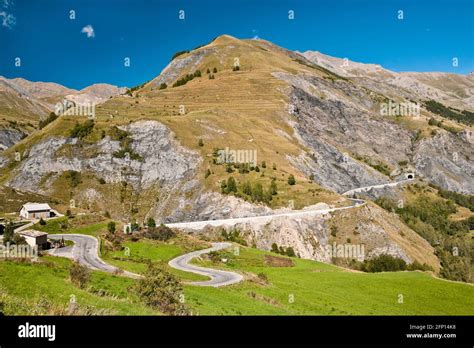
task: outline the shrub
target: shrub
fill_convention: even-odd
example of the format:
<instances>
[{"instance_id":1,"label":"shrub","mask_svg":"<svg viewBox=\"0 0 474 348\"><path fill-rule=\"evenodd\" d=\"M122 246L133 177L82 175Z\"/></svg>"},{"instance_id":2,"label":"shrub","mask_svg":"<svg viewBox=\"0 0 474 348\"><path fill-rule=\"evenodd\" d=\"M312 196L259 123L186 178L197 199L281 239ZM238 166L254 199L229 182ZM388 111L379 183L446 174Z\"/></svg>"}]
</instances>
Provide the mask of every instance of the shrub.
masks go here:
<instances>
[{"instance_id":1,"label":"shrub","mask_svg":"<svg viewBox=\"0 0 474 348\"><path fill-rule=\"evenodd\" d=\"M50 123L51 123L57 119L59 117L53 112L51 112L47 118L39 121L39 129L42 129Z\"/></svg>"},{"instance_id":2,"label":"shrub","mask_svg":"<svg viewBox=\"0 0 474 348\"><path fill-rule=\"evenodd\" d=\"M291 173L290 176L288 178L288 184L291 185L295 185L296 183L296 181L293 175Z\"/></svg>"},{"instance_id":3,"label":"shrub","mask_svg":"<svg viewBox=\"0 0 474 348\"><path fill-rule=\"evenodd\" d=\"M43 226L47 224L46 223L43 219L44 218L40 218L39 224Z\"/></svg>"},{"instance_id":4,"label":"shrub","mask_svg":"<svg viewBox=\"0 0 474 348\"><path fill-rule=\"evenodd\" d=\"M185 50L183 51L179 51L174 54L173 55L171 59L172 60L173 60L179 56L185 54L189 52L190 51Z\"/></svg>"},{"instance_id":5,"label":"shrub","mask_svg":"<svg viewBox=\"0 0 474 348\"><path fill-rule=\"evenodd\" d=\"M204 143L202 139L199 139L198 144L198 146L203 147L204 145Z\"/></svg>"},{"instance_id":6,"label":"shrub","mask_svg":"<svg viewBox=\"0 0 474 348\"><path fill-rule=\"evenodd\" d=\"M85 137L91 133L94 127L94 121L92 120L88 120L82 124L76 123L74 127L70 132L70 136L73 138L81 138L81 139Z\"/></svg>"},{"instance_id":7,"label":"shrub","mask_svg":"<svg viewBox=\"0 0 474 348\"><path fill-rule=\"evenodd\" d=\"M162 90L167 88L167 84L165 83L161 83L159 89Z\"/></svg>"},{"instance_id":8,"label":"shrub","mask_svg":"<svg viewBox=\"0 0 474 348\"><path fill-rule=\"evenodd\" d=\"M150 228L147 232L146 237L154 240L165 241L166 241L176 236L176 234L168 227L162 224L159 226L154 228Z\"/></svg>"},{"instance_id":9,"label":"shrub","mask_svg":"<svg viewBox=\"0 0 474 348\"><path fill-rule=\"evenodd\" d=\"M287 247L286 251L286 255L290 257L295 257L296 255L296 253L295 253L293 248L291 247Z\"/></svg>"},{"instance_id":10,"label":"shrub","mask_svg":"<svg viewBox=\"0 0 474 348\"><path fill-rule=\"evenodd\" d=\"M232 176L228 178L226 188L226 193L230 193L232 192L236 193L237 191L237 185L235 180Z\"/></svg>"},{"instance_id":11,"label":"shrub","mask_svg":"<svg viewBox=\"0 0 474 348\"><path fill-rule=\"evenodd\" d=\"M105 179L101 178L100 177L99 182L102 186L103 185L106 183Z\"/></svg>"},{"instance_id":12,"label":"shrub","mask_svg":"<svg viewBox=\"0 0 474 348\"><path fill-rule=\"evenodd\" d=\"M276 195L278 194L276 180L274 179L273 178L270 184L270 190L269 190L271 195Z\"/></svg>"},{"instance_id":13,"label":"shrub","mask_svg":"<svg viewBox=\"0 0 474 348\"><path fill-rule=\"evenodd\" d=\"M278 253L279 253L279 249L277 244L276 243L272 243L271 248L271 252Z\"/></svg>"},{"instance_id":14,"label":"shrub","mask_svg":"<svg viewBox=\"0 0 474 348\"><path fill-rule=\"evenodd\" d=\"M369 272L381 272L398 271L402 271L407 269L407 265L405 261L401 259L389 255L384 254L369 260L364 261L362 270Z\"/></svg>"},{"instance_id":15,"label":"shrub","mask_svg":"<svg viewBox=\"0 0 474 348\"><path fill-rule=\"evenodd\" d=\"M114 221L110 221L107 226L108 232L112 234L114 234L116 230L116 223Z\"/></svg>"},{"instance_id":16,"label":"shrub","mask_svg":"<svg viewBox=\"0 0 474 348\"><path fill-rule=\"evenodd\" d=\"M211 174L211 173L210 169L206 169L208 170L205 172L205 178L209 177Z\"/></svg>"},{"instance_id":17,"label":"shrub","mask_svg":"<svg viewBox=\"0 0 474 348\"><path fill-rule=\"evenodd\" d=\"M156 223L155 220L151 217L150 216L147 220L146 224L148 228L154 228L156 227Z\"/></svg>"},{"instance_id":18,"label":"shrub","mask_svg":"<svg viewBox=\"0 0 474 348\"><path fill-rule=\"evenodd\" d=\"M90 272L88 268L79 264L79 263L76 262L71 265L69 272L70 274L70 279L72 283L81 288L83 288L86 286L90 279Z\"/></svg>"},{"instance_id":19,"label":"shrub","mask_svg":"<svg viewBox=\"0 0 474 348\"><path fill-rule=\"evenodd\" d=\"M180 301L183 291L183 289L178 280L170 273L164 269L154 264L150 264L143 278L140 279L134 289L136 293L145 304L162 312L169 315L189 315L190 313L187 307Z\"/></svg>"},{"instance_id":20,"label":"shrub","mask_svg":"<svg viewBox=\"0 0 474 348\"><path fill-rule=\"evenodd\" d=\"M218 72L216 67L213 68L213 73L217 73Z\"/></svg>"},{"instance_id":21,"label":"shrub","mask_svg":"<svg viewBox=\"0 0 474 348\"><path fill-rule=\"evenodd\" d=\"M81 182L81 175L79 172L72 170L68 170L65 175L66 179L69 180L69 183L71 187L77 187Z\"/></svg>"}]
</instances>

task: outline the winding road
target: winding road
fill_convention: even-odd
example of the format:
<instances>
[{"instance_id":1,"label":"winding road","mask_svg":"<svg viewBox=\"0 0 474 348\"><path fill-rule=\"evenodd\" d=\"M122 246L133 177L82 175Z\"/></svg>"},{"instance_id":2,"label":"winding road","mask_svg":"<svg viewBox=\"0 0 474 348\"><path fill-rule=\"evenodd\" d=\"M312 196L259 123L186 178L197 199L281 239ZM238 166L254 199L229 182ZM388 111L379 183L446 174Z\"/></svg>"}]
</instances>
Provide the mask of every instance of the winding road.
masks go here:
<instances>
[{"instance_id":1,"label":"winding road","mask_svg":"<svg viewBox=\"0 0 474 348\"><path fill-rule=\"evenodd\" d=\"M49 254L55 256L59 256L71 258L77 262L93 270L98 270L114 274L126 276L132 278L140 278L140 275L126 271L121 270L102 261L99 256L99 246L97 238L88 235L76 234L52 234L48 236L51 239L55 239L59 240L62 239L74 242L74 246L49 250Z\"/></svg>"},{"instance_id":2,"label":"winding road","mask_svg":"<svg viewBox=\"0 0 474 348\"><path fill-rule=\"evenodd\" d=\"M74 246L50 250L51 255L67 257L71 258L83 265L95 270L99 270L115 274L119 274L136 279L142 277L141 275L121 270L102 261L99 256L99 251L98 240L94 237L86 235L76 234L52 234L48 238L69 240L74 242ZM177 257L169 261L168 265L173 268L183 271L207 276L211 279L206 281L188 282L187 284L198 286L202 286L219 287L238 283L243 280L243 276L234 272L212 269L189 264L192 259L209 252L222 250L232 246L232 243L213 243L211 248L191 252ZM213 220L174 223L166 224L171 228L177 228L199 230L207 226L233 226L239 223L251 222L258 223L266 223L277 217L291 217L321 215L340 210L349 209L365 205L367 201L360 199L349 198L353 203L349 206L336 208L299 210L270 215ZM367 191L373 188L393 187L414 180L409 179L400 181L354 189L343 193L343 195L350 195L354 193Z\"/></svg>"},{"instance_id":3,"label":"winding road","mask_svg":"<svg viewBox=\"0 0 474 348\"><path fill-rule=\"evenodd\" d=\"M211 279L207 281L188 282L189 285L202 286L219 287L233 284L241 282L243 280L243 276L238 273L201 267L199 266L188 264L192 259L200 256L200 255L215 251L223 250L232 246L232 244L224 242L222 243L212 243L212 247L207 249L199 250L179 256L169 261L168 265L173 268L180 270L210 277Z\"/></svg>"}]
</instances>

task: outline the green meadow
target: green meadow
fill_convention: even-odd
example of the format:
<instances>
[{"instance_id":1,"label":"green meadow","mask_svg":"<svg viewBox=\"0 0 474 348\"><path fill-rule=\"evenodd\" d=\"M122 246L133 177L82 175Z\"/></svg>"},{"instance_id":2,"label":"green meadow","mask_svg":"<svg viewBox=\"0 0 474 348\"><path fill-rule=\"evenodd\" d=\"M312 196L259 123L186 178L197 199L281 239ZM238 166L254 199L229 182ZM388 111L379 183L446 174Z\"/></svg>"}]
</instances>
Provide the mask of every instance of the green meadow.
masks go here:
<instances>
[{"instance_id":1,"label":"green meadow","mask_svg":"<svg viewBox=\"0 0 474 348\"><path fill-rule=\"evenodd\" d=\"M185 301L195 315L474 315L474 287L468 284L443 280L433 277L430 273L413 272L362 273L348 270L324 263L283 256L246 247L239 246L237 256L234 248L223 251L211 258L196 259L194 263L207 267L225 269L243 274L245 280L239 284L218 288L184 285ZM56 257L42 256L39 263L25 263L9 261L0 261L0 309L5 296L34 308L42 298L46 298L59 308L67 307L72 294L77 300L77 304L87 309L93 314L122 315L155 315L160 313L147 307L136 297L131 289L136 280L92 270L90 283L83 289L74 286L69 279L70 260ZM126 270L138 273L144 272L149 262L160 263L182 281L203 280L205 277L171 269L166 263L171 259L186 252L207 247L208 243L180 235L167 242L161 242L144 239L137 241L124 241L122 250L105 252L102 258L107 262ZM3 304L5 314L30 314L35 313L24 309L13 309Z\"/></svg>"}]
</instances>

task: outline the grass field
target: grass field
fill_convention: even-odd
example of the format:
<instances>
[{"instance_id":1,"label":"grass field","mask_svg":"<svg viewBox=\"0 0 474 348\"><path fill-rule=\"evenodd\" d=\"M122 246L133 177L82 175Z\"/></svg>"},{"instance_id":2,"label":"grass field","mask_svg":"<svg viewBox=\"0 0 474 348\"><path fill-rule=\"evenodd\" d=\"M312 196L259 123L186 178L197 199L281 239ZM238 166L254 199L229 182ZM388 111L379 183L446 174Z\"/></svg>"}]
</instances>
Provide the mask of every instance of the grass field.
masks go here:
<instances>
[{"instance_id":1,"label":"grass field","mask_svg":"<svg viewBox=\"0 0 474 348\"><path fill-rule=\"evenodd\" d=\"M195 245L195 247L189 247L182 243L176 244L174 240L172 244L147 240L143 240L136 242L123 242L124 250L111 252L106 253L102 258L108 263L125 270L136 273L143 273L147 268L147 263L152 262L159 263L180 279L195 281L208 279L207 277L170 268L167 264L168 261L178 256L196 249L206 247L205 243Z\"/></svg>"},{"instance_id":2,"label":"grass field","mask_svg":"<svg viewBox=\"0 0 474 348\"><path fill-rule=\"evenodd\" d=\"M294 259L295 265L291 267L270 267L264 263L266 253L254 249L241 247L239 257L227 252L222 255L229 260L226 266L221 267L249 274L253 280L258 273L264 273L268 279L268 285L262 285L257 281L246 281L240 284L225 288L203 288L187 286L185 292L188 302L199 314L252 315L474 315L474 286L466 284L457 283L436 279L427 273L414 272L363 273L347 271L334 266L307 260ZM201 265L211 265L211 261L203 261ZM399 304L401 294L404 302Z\"/></svg>"},{"instance_id":3,"label":"grass field","mask_svg":"<svg viewBox=\"0 0 474 348\"><path fill-rule=\"evenodd\" d=\"M0 261L0 295L6 293L11 297L28 305L34 306L42 299L46 298L58 307L68 307L72 296L79 307L93 308L92 314L120 315L145 315L160 314L141 304L129 289L135 281L131 279L97 271L92 271L90 283L86 289L81 289L73 285L69 279L69 269L71 261L63 258L49 257L41 257L41 262L37 264L21 263L6 261ZM28 314L20 311L13 313L17 315Z\"/></svg>"},{"instance_id":4,"label":"grass field","mask_svg":"<svg viewBox=\"0 0 474 348\"><path fill-rule=\"evenodd\" d=\"M214 263L205 258L194 261L200 265L231 270L244 274L244 282L231 286L219 288L197 287L184 284L185 300L195 314L202 315L474 315L474 286L437 279L426 273L418 272L366 273L350 271L331 265L308 260L292 258L293 266L279 267L274 263L268 263L266 258L275 254L245 247L239 247L239 255L224 251L219 255L229 261ZM42 257L40 264L25 264L8 261L0 261L0 287L10 295L30 303L41 296L48 298L58 305L67 305L71 295L76 296L78 304L104 310L106 314L140 315L145 314L158 314L140 303L129 289L136 280L94 271L87 289L78 289L69 280L68 268L71 261L62 258ZM183 253L206 246L206 242L198 242L194 245L188 240L178 237L167 243L144 240L123 243L130 251L130 256L124 256L124 251L108 252L104 257L105 261L127 270L139 273L145 271L147 259L165 265L171 259ZM203 277L183 272L172 270L176 277L183 281L205 279Z\"/></svg>"}]
</instances>

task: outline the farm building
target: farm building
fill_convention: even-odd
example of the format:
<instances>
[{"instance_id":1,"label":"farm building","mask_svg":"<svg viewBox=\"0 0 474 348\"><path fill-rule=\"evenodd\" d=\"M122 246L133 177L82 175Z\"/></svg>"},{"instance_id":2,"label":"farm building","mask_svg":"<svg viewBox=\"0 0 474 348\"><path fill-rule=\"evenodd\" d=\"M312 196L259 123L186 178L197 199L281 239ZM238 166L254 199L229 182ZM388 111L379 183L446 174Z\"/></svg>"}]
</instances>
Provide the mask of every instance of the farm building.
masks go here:
<instances>
[{"instance_id":1,"label":"farm building","mask_svg":"<svg viewBox=\"0 0 474 348\"><path fill-rule=\"evenodd\" d=\"M27 203L22 206L22 207L20 211L20 216L26 219L30 219L49 218L51 215L51 207L46 203Z\"/></svg>"},{"instance_id":2,"label":"farm building","mask_svg":"<svg viewBox=\"0 0 474 348\"><path fill-rule=\"evenodd\" d=\"M36 246L40 249L46 249L48 245L47 237L48 235L47 233L33 230L28 230L24 231L18 232L19 235L25 238L25 240L31 247L35 247Z\"/></svg>"}]
</instances>

